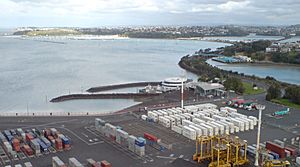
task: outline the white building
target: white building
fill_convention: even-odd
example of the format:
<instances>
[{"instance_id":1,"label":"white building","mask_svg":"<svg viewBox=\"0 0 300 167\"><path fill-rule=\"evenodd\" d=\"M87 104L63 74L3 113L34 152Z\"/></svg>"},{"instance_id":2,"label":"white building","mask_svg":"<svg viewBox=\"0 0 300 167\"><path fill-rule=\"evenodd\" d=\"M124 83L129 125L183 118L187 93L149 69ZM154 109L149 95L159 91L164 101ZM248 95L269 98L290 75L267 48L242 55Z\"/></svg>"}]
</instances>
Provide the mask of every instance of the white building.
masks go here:
<instances>
[{"instance_id":1,"label":"white building","mask_svg":"<svg viewBox=\"0 0 300 167\"><path fill-rule=\"evenodd\" d=\"M163 91L179 90L181 88L182 82L185 85L187 82L188 81L187 78L178 77L174 77L172 78L168 78L163 81L162 84Z\"/></svg>"}]
</instances>

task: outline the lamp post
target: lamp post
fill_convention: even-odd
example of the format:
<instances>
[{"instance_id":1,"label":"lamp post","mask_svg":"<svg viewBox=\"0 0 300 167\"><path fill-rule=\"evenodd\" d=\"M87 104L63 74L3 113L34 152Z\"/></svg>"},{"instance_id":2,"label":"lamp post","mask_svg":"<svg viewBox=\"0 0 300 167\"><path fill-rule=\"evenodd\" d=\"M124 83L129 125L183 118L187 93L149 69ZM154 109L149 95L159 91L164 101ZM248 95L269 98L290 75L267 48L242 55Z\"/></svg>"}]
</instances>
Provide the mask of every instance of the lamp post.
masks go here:
<instances>
[{"instance_id":1,"label":"lamp post","mask_svg":"<svg viewBox=\"0 0 300 167\"><path fill-rule=\"evenodd\" d=\"M255 166L259 166L258 160L259 158L259 150L260 136L261 124L262 110L266 109L265 108L265 106L263 105L257 105L256 107L259 111L258 125L257 138L256 154L255 161Z\"/></svg>"}]
</instances>

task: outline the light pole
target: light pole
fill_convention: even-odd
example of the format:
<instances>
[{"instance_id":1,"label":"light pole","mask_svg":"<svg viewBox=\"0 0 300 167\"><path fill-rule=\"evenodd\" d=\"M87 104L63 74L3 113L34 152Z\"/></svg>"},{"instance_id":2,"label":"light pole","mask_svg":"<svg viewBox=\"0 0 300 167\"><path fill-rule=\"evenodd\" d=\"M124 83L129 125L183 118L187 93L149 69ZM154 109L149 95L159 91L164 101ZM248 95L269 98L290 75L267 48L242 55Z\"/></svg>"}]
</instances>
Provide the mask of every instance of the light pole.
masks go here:
<instances>
[{"instance_id":1,"label":"light pole","mask_svg":"<svg viewBox=\"0 0 300 167\"><path fill-rule=\"evenodd\" d=\"M259 158L259 150L260 136L261 124L262 110L266 109L265 108L265 106L263 105L257 105L256 107L259 111L258 127L257 136L257 140L256 153L255 162L255 166L259 166L258 160Z\"/></svg>"}]
</instances>

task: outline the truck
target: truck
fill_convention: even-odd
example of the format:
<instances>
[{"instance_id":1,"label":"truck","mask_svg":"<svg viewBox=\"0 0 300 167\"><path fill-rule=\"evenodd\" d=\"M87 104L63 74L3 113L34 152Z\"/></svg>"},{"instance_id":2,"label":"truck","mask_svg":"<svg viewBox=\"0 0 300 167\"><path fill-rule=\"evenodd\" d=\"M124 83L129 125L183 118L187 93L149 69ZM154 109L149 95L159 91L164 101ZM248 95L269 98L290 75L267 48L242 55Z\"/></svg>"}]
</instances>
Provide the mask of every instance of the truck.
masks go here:
<instances>
[{"instance_id":1,"label":"truck","mask_svg":"<svg viewBox=\"0 0 300 167\"><path fill-rule=\"evenodd\" d=\"M275 116L283 116L289 114L289 110L291 109L287 108L286 109L274 112L272 115Z\"/></svg>"}]
</instances>

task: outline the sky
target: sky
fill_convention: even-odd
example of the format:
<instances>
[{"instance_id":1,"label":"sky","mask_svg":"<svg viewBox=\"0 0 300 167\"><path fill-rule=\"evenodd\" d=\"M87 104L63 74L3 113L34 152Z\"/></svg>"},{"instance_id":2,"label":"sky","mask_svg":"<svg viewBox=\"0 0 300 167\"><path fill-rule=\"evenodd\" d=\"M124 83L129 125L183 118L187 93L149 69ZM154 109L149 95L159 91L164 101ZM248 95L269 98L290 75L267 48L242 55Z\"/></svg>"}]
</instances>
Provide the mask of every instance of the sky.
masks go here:
<instances>
[{"instance_id":1,"label":"sky","mask_svg":"<svg viewBox=\"0 0 300 167\"><path fill-rule=\"evenodd\" d=\"M288 25L300 23L300 0L0 0L0 27L20 27L25 26L50 27L60 27L64 26L71 27L90 27L113 26L157 25L221 25L228 24L251 25Z\"/></svg>"}]
</instances>

